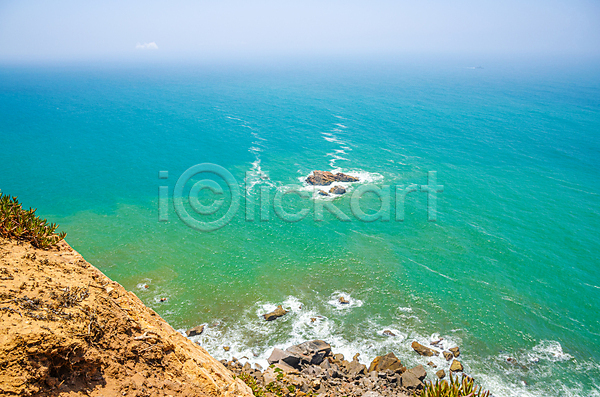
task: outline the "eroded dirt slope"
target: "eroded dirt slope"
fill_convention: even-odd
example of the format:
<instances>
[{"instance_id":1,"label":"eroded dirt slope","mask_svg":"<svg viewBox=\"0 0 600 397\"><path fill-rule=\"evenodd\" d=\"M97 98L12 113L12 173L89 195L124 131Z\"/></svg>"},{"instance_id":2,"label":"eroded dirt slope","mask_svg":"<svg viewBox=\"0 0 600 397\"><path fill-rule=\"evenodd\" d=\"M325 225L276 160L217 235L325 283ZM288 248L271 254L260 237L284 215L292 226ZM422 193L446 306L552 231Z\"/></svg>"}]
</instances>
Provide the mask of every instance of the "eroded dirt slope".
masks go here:
<instances>
[{"instance_id":1,"label":"eroded dirt slope","mask_svg":"<svg viewBox=\"0 0 600 397\"><path fill-rule=\"evenodd\" d=\"M204 350L177 332L152 310L146 307L135 295L109 279L87 262L64 241L52 250L39 250L26 243L0 238L0 395L81 396L251 396L250 390Z\"/></svg>"}]
</instances>

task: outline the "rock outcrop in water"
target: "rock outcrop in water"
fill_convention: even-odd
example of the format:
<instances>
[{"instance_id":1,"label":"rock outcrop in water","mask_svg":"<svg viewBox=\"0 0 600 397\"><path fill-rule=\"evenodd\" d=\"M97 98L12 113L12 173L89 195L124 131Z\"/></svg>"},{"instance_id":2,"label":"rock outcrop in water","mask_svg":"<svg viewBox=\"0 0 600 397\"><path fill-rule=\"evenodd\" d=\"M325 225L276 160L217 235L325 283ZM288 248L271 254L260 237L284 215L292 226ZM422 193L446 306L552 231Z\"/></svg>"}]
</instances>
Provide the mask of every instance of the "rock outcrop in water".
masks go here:
<instances>
[{"instance_id":1,"label":"rock outcrop in water","mask_svg":"<svg viewBox=\"0 0 600 397\"><path fill-rule=\"evenodd\" d=\"M328 171L323 171L315 170L306 180L307 183L311 185L326 186L330 185L334 182L356 182L360 179L346 174L340 173L334 174Z\"/></svg>"},{"instance_id":2,"label":"rock outcrop in water","mask_svg":"<svg viewBox=\"0 0 600 397\"><path fill-rule=\"evenodd\" d=\"M449 351L453 353L454 357L458 357L460 355L460 351L459 347L452 347L454 348L450 348Z\"/></svg>"},{"instance_id":3,"label":"rock outcrop in water","mask_svg":"<svg viewBox=\"0 0 600 397\"><path fill-rule=\"evenodd\" d=\"M439 352L433 349L431 349L418 343L419 342L413 341L415 342L412 342L411 346L416 352L422 356L425 356L430 357L434 355L437 356L439 355Z\"/></svg>"},{"instance_id":4,"label":"rock outcrop in water","mask_svg":"<svg viewBox=\"0 0 600 397\"><path fill-rule=\"evenodd\" d=\"M263 317L268 321L272 321L284 315L289 312L287 310L283 309L282 305L279 305L275 310L269 313L264 314Z\"/></svg>"},{"instance_id":5,"label":"rock outcrop in water","mask_svg":"<svg viewBox=\"0 0 600 397\"><path fill-rule=\"evenodd\" d=\"M204 330L205 326L206 325L200 325L187 330L186 333L187 336L190 337L196 336L202 334Z\"/></svg>"},{"instance_id":6,"label":"rock outcrop in water","mask_svg":"<svg viewBox=\"0 0 600 397\"><path fill-rule=\"evenodd\" d=\"M346 189L344 187L340 186L334 186L329 190L329 194L330 193L339 195L344 194L346 193Z\"/></svg>"}]
</instances>

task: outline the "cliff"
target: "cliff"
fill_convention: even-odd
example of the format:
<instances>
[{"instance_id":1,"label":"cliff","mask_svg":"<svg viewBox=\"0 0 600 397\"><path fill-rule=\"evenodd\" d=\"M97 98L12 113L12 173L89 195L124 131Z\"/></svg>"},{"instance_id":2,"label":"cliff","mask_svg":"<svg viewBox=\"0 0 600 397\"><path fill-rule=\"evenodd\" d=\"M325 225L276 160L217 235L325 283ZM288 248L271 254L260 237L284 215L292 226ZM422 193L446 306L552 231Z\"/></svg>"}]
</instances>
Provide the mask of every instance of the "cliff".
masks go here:
<instances>
[{"instance_id":1,"label":"cliff","mask_svg":"<svg viewBox=\"0 0 600 397\"><path fill-rule=\"evenodd\" d=\"M0 395L87 396L252 396L250 389L203 349L177 332L155 312L144 305L134 294L108 278L63 241L54 248L47 250L35 249L30 243L0 238Z\"/></svg>"}]
</instances>

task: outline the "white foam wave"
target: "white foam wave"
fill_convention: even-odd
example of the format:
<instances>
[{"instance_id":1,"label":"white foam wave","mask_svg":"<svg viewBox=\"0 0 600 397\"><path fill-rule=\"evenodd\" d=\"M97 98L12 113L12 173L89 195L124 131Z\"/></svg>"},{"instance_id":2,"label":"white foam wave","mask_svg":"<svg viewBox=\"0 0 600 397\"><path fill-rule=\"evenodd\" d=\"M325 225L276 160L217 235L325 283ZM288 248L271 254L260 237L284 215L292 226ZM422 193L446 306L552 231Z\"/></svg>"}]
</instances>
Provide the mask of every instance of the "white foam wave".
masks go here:
<instances>
[{"instance_id":1,"label":"white foam wave","mask_svg":"<svg viewBox=\"0 0 600 397\"><path fill-rule=\"evenodd\" d=\"M559 342L555 341L544 340L534 347L529 355L530 361L547 360L553 362L573 360L573 356L563 352L562 346Z\"/></svg>"},{"instance_id":2,"label":"white foam wave","mask_svg":"<svg viewBox=\"0 0 600 397\"><path fill-rule=\"evenodd\" d=\"M148 290L152 282L152 279L148 278L144 278L141 282L136 285L136 288L141 291L145 291Z\"/></svg>"},{"instance_id":3,"label":"white foam wave","mask_svg":"<svg viewBox=\"0 0 600 397\"><path fill-rule=\"evenodd\" d=\"M328 304L333 306L339 310L346 310L351 309L356 307L360 307L363 305L363 301L358 299L353 298L350 294L340 291L335 291L330 297L330 298L327 302ZM348 303L342 303L340 298L343 298Z\"/></svg>"},{"instance_id":4,"label":"white foam wave","mask_svg":"<svg viewBox=\"0 0 600 397\"><path fill-rule=\"evenodd\" d=\"M447 369L449 365L443 356L423 357L415 354L410 345L414 340L429 347L431 342L441 340L434 348L441 351L457 346L463 346L463 342L458 333L422 335L408 328L404 321L384 323L375 316L359 324L360 333L350 338L345 332L349 326L347 314L352 312L352 308L362 307L363 302L343 291L336 291L328 296L312 295L308 300L290 296L279 302L257 302L249 307L240 317L231 322L226 319L209 321L202 335L190 338L203 346L217 359L230 359L235 357L242 362L257 363L266 368L267 359L275 347L284 348L313 339L321 339L330 342L335 353L341 353L349 360L357 353L361 353L359 361L367 366L377 355L393 352L400 358L406 367L422 364L429 373L428 379L435 379L435 371L441 368ZM558 365L573 365L579 371L591 374L600 373L600 366L577 361L563 351L562 346L557 341L541 341L530 350L516 352L509 356L515 358L514 362L507 362L507 353L484 359L483 364L474 360L466 348L461 355L461 361L465 367L465 372L473 376L484 388L492 391L495 397L586 396L600 397L600 391L597 384L565 383L552 375ZM290 312L275 321L267 322L260 316L276 308L279 303ZM408 314L416 311L409 307L399 306L398 312ZM351 302L347 305L339 304L340 295ZM436 370L426 365L430 361L437 365ZM388 336L383 333L388 330L397 336ZM223 345L230 346L230 351L223 350Z\"/></svg>"},{"instance_id":5,"label":"white foam wave","mask_svg":"<svg viewBox=\"0 0 600 397\"><path fill-rule=\"evenodd\" d=\"M324 139L329 142L341 144L343 144L345 143L332 136L324 136Z\"/></svg>"}]
</instances>

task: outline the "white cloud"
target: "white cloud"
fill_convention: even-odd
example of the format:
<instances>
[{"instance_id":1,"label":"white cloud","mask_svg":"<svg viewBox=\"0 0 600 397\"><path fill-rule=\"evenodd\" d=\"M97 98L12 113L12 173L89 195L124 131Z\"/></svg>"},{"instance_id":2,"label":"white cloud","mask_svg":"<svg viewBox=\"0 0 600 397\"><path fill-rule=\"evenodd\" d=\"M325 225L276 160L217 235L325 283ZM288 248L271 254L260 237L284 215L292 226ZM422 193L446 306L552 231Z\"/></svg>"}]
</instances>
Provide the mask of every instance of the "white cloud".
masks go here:
<instances>
[{"instance_id":1,"label":"white cloud","mask_svg":"<svg viewBox=\"0 0 600 397\"><path fill-rule=\"evenodd\" d=\"M149 42L151 43L145 43L142 44L138 42L135 48L139 50L157 50L158 48L157 44L154 42Z\"/></svg>"}]
</instances>

